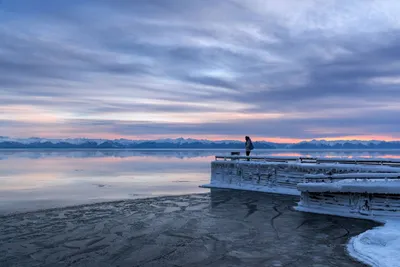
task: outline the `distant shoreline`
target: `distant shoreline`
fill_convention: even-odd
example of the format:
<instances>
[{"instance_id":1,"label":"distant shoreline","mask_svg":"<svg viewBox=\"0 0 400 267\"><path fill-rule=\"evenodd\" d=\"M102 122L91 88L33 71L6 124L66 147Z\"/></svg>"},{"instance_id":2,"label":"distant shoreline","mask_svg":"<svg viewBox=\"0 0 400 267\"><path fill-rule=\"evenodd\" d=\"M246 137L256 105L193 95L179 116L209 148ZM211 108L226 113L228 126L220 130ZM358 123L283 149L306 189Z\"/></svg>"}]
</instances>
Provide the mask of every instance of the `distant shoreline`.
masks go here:
<instances>
[{"instance_id":1,"label":"distant shoreline","mask_svg":"<svg viewBox=\"0 0 400 267\"><path fill-rule=\"evenodd\" d=\"M0 151L237 151L244 152L244 149L230 148L0 148ZM400 151L400 148L389 148L385 149L381 148L376 149L366 148L352 148L350 149L342 148L283 148L265 148L261 149L255 149L253 152L257 153L257 151Z\"/></svg>"},{"instance_id":2,"label":"distant shoreline","mask_svg":"<svg viewBox=\"0 0 400 267\"><path fill-rule=\"evenodd\" d=\"M81 150L106 149L143 150L174 150L178 149L193 150L244 150L244 141L230 140L213 141L205 139L203 140L178 138L178 139L137 140L117 139L113 140L101 139L84 139L80 138L70 139L50 139L36 138L18 139L0 136L0 149L59 149L66 150L77 149ZM278 143L263 141L254 141L254 147L259 150L263 149L272 150L282 149L287 150L375 150L391 150L400 149L400 141L385 141L373 140L369 141L353 140L340 140L334 141L316 140L306 141L296 143Z\"/></svg>"}]
</instances>

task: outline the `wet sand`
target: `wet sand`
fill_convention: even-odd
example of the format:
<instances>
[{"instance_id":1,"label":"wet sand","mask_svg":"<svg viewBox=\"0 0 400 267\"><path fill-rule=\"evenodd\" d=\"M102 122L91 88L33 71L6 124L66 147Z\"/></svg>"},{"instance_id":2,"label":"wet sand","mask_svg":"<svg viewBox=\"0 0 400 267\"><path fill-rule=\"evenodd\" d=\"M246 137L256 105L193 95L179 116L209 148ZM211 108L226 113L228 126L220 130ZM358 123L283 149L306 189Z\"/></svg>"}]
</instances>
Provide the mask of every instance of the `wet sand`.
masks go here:
<instances>
[{"instance_id":1,"label":"wet sand","mask_svg":"<svg viewBox=\"0 0 400 267\"><path fill-rule=\"evenodd\" d=\"M296 212L291 208L298 201L297 197L240 191L212 190L210 194L192 195L133 200L49 210L0 217L0 266L158 266L311 266L315 267L330 266L366 266L350 258L345 251L345 246L349 238L377 225L369 221Z\"/></svg>"}]
</instances>

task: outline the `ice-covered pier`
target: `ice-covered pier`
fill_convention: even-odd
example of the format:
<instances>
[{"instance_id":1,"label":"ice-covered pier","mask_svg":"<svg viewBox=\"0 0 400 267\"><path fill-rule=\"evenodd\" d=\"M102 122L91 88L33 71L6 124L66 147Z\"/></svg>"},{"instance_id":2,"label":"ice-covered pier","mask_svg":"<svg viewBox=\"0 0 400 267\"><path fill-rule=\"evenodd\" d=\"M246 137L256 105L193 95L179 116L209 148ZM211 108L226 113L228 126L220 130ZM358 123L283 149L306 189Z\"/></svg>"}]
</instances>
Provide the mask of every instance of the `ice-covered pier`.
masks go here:
<instances>
[{"instance_id":1,"label":"ice-covered pier","mask_svg":"<svg viewBox=\"0 0 400 267\"><path fill-rule=\"evenodd\" d=\"M400 161L385 159L368 159L318 158L296 157L255 157L233 156L217 156L211 164L211 183L202 186L208 188L215 188L236 189L294 195L300 195L301 199L296 208L302 211L340 215L361 218L375 216L381 216L400 217Z\"/></svg>"}]
</instances>

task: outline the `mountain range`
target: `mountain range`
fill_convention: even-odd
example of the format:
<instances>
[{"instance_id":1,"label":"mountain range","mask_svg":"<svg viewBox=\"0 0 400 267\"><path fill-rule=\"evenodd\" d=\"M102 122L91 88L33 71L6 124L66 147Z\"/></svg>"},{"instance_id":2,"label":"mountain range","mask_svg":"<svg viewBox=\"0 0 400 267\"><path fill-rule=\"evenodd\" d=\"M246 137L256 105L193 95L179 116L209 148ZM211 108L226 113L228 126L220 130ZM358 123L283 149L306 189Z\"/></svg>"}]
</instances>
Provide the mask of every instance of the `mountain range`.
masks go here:
<instances>
[{"instance_id":1,"label":"mountain range","mask_svg":"<svg viewBox=\"0 0 400 267\"><path fill-rule=\"evenodd\" d=\"M0 136L0 149L244 149L244 141L230 140L213 141L185 138L149 140L139 140L117 139L112 140L104 139L71 138L67 139L50 139L33 137L31 138L13 138ZM315 140L310 141L304 141L297 143L276 143L264 141L259 141L253 142L256 149L400 149L400 141L385 141L373 140L369 141L351 140L339 140L335 141Z\"/></svg>"}]
</instances>

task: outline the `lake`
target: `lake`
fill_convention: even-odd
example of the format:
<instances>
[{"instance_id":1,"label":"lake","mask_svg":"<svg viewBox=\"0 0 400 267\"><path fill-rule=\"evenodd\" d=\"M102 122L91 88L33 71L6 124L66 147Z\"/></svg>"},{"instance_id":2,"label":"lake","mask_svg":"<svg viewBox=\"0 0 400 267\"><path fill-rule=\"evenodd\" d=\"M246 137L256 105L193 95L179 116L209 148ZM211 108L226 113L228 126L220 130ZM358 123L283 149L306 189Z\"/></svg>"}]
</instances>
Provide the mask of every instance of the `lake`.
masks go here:
<instances>
[{"instance_id":1,"label":"lake","mask_svg":"<svg viewBox=\"0 0 400 267\"><path fill-rule=\"evenodd\" d=\"M345 247L350 237L360 234L379 224L369 221L299 212L293 209L299 197L243 191L201 189L199 185L210 182L210 163L216 155L228 155L230 150L82 150L78 151L66 150L1 150L0 158L0 266L204 266L366 266L347 256ZM257 150L253 155L331 157L400 158L400 151L320 151Z\"/></svg>"},{"instance_id":2,"label":"lake","mask_svg":"<svg viewBox=\"0 0 400 267\"><path fill-rule=\"evenodd\" d=\"M127 199L134 199L155 196L177 195L208 192L210 190L199 188L199 185L207 183L210 178L210 163L216 155L228 155L231 150L0 150L0 214L5 213L90 203ZM379 150L371 151L337 150L331 151L311 150L299 151L277 150L257 150L251 155L334 157L341 157L346 158L357 157L400 158L400 151L396 150L383 151Z\"/></svg>"}]
</instances>

